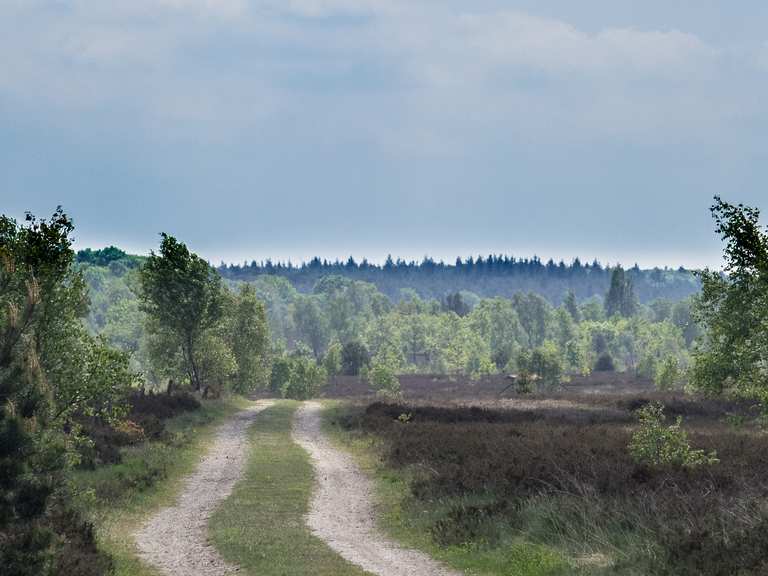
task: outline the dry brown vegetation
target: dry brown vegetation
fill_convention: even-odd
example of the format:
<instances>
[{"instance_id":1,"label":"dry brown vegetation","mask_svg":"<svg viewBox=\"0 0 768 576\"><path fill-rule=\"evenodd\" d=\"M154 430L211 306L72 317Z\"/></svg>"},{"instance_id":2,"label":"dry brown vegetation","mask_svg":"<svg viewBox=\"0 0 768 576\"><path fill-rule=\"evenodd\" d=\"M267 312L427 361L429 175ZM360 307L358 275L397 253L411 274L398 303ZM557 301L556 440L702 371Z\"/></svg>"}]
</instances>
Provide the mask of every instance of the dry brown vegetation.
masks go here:
<instances>
[{"instance_id":1,"label":"dry brown vegetation","mask_svg":"<svg viewBox=\"0 0 768 576\"><path fill-rule=\"evenodd\" d=\"M424 377L413 377L419 385L405 385L406 402L361 404L349 411L341 423L349 430L379 438L385 464L408 477L414 507L438 509L430 528L434 542L442 546L460 545L501 546L512 535L567 551L573 558L598 557L606 561L578 565L582 573L706 575L717 576L768 574L768 506L768 438L755 423L757 413L748 402L706 399L676 394L663 394L621 382L608 393L596 394L592 387L578 386L554 394L499 401L487 393L470 402L464 395L454 398L432 382L434 400L429 402ZM627 449L636 420L634 411L650 401L661 401L668 416L682 416L692 446L716 452L720 463L695 468L647 466L634 461Z\"/></svg>"}]
</instances>

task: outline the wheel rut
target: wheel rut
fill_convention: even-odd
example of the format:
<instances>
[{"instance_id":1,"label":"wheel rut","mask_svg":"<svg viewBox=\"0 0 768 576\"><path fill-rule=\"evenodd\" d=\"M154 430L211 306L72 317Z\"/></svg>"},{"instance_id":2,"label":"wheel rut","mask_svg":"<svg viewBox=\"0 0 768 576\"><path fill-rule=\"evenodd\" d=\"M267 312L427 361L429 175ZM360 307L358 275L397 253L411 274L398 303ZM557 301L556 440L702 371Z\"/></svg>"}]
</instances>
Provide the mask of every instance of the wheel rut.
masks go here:
<instances>
[{"instance_id":1,"label":"wheel rut","mask_svg":"<svg viewBox=\"0 0 768 576\"><path fill-rule=\"evenodd\" d=\"M253 406L236 414L216 430L214 442L193 473L186 478L180 495L174 504L158 511L134 535L140 558L167 576L220 576L239 572L238 567L225 562L208 540L208 520L219 504L230 495L237 481L243 476L249 448L248 430L260 412L272 404L267 401L260 401Z\"/></svg>"},{"instance_id":2,"label":"wheel rut","mask_svg":"<svg viewBox=\"0 0 768 576\"><path fill-rule=\"evenodd\" d=\"M335 448L321 429L321 404L306 401L297 412L294 420L293 433L294 440L310 454L317 476L317 484L307 519L310 529L345 559L378 576L461 576L460 572L449 569L422 552L405 548L387 538L377 529L373 501L374 490L372 481L360 471L349 455Z\"/></svg>"}]
</instances>

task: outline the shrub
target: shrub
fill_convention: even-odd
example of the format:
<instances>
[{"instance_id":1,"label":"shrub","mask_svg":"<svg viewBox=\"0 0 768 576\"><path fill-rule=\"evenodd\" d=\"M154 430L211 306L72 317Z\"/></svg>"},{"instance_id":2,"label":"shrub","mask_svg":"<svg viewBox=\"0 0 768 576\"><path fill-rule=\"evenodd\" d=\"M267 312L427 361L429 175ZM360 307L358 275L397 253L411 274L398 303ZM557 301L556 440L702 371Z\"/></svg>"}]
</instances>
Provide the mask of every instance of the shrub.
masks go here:
<instances>
[{"instance_id":1,"label":"shrub","mask_svg":"<svg viewBox=\"0 0 768 576\"><path fill-rule=\"evenodd\" d=\"M385 364L375 364L370 371L369 377L371 385L377 392L383 396L393 398L399 397L400 393L400 383L396 375Z\"/></svg>"},{"instance_id":2,"label":"shrub","mask_svg":"<svg viewBox=\"0 0 768 576\"><path fill-rule=\"evenodd\" d=\"M284 397L299 400L306 400L317 396L322 388L327 383L327 374L325 369L317 364L313 359L305 356L291 357L290 366L290 375L287 382L281 387L281 392Z\"/></svg>"},{"instance_id":3,"label":"shrub","mask_svg":"<svg viewBox=\"0 0 768 576\"><path fill-rule=\"evenodd\" d=\"M678 416L674 424L666 426L663 406L659 403L650 403L638 410L640 428L632 436L629 446L630 451L634 459L638 462L656 466L672 465L692 468L702 465L716 463L718 460L714 451L707 454L704 450L695 450L691 448L686 432L681 427L682 417Z\"/></svg>"},{"instance_id":4,"label":"shrub","mask_svg":"<svg viewBox=\"0 0 768 576\"><path fill-rule=\"evenodd\" d=\"M532 391L532 384L537 381L547 387L555 387L561 383L563 369L561 357L555 345L551 341L531 351L523 351L518 355L517 362L520 373L518 380L519 391L524 392Z\"/></svg>"},{"instance_id":5,"label":"shrub","mask_svg":"<svg viewBox=\"0 0 768 576\"><path fill-rule=\"evenodd\" d=\"M672 390L679 384L681 377L681 372L678 359L676 357L669 355L656 367L654 375L654 382L658 389L666 391Z\"/></svg>"}]
</instances>

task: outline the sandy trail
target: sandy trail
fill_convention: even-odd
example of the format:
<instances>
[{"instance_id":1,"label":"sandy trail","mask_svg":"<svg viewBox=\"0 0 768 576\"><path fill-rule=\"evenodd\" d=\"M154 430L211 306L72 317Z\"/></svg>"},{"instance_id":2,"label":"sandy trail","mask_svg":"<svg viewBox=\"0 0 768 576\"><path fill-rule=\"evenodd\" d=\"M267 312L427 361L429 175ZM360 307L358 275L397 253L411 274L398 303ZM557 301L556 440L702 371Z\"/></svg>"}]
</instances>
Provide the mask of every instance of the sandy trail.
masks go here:
<instances>
[{"instance_id":1,"label":"sandy trail","mask_svg":"<svg viewBox=\"0 0 768 576\"><path fill-rule=\"evenodd\" d=\"M424 553L404 548L387 539L376 529L374 509L372 504L373 488L372 481L360 471L349 456L335 448L321 430L321 406L313 402L305 402L296 414L293 430L294 440L309 452L317 473L318 481L308 517L308 525L314 533L344 558L370 572L380 576L460 576L460 573L447 569Z\"/></svg>"},{"instance_id":2,"label":"sandy trail","mask_svg":"<svg viewBox=\"0 0 768 576\"><path fill-rule=\"evenodd\" d=\"M269 406L270 402L262 401L251 407L238 413L217 429L214 443L199 464L194 473L185 479L182 493L174 505L160 510L145 524L135 536L140 557L168 576L218 576L237 572L238 568L225 562L208 541L207 522L219 503L230 495L236 483L243 475L249 447L247 431L259 412Z\"/></svg>"}]
</instances>

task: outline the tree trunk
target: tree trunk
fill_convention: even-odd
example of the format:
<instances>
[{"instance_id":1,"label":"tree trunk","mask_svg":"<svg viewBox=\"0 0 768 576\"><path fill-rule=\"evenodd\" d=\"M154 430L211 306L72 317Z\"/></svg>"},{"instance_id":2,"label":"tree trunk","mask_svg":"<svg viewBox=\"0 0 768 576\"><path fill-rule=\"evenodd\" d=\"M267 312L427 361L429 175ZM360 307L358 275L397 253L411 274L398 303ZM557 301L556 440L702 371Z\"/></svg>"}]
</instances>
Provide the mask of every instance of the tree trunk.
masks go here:
<instances>
[{"instance_id":1,"label":"tree trunk","mask_svg":"<svg viewBox=\"0 0 768 576\"><path fill-rule=\"evenodd\" d=\"M201 384L197 367L194 358L193 345L191 336L187 336L186 351L188 366L188 371L195 391L200 392L201 388Z\"/></svg>"}]
</instances>

